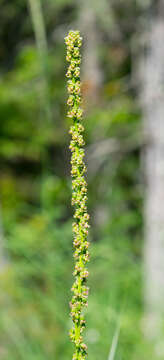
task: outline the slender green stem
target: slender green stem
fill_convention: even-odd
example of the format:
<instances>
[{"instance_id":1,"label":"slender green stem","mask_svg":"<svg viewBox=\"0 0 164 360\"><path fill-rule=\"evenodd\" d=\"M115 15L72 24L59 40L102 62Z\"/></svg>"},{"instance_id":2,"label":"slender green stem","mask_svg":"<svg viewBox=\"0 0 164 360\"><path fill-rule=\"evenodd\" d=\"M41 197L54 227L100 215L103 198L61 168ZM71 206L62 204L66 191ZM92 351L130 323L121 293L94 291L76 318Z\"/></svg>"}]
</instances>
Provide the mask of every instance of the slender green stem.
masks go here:
<instances>
[{"instance_id":1,"label":"slender green stem","mask_svg":"<svg viewBox=\"0 0 164 360\"><path fill-rule=\"evenodd\" d=\"M39 56L41 73L42 77L42 102L44 105L44 109L43 113L45 113L47 122L47 125L52 122L51 106L49 96L49 80L48 59L48 47L46 35L45 25L42 10L41 4L40 0L28 0L30 9L33 26L36 40L36 43L38 51Z\"/></svg>"},{"instance_id":2,"label":"slender green stem","mask_svg":"<svg viewBox=\"0 0 164 360\"><path fill-rule=\"evenodd\" d=\"M50 74L48 62L48 57L49 55L48 50L48 46L46 34L46 29L43 15L42 6L41 0L28 0L31 17L36 42L36 46L38 51L38 65L40 69L40 79L38 95L41 109L41 114L39 131L42 131L43 135L45 130L45 136L44 140L45 142L41 149L42 176L41 179L41 206L44 207L44 197L43 193L44 189L44 182L47 177L50 173L50 160L47 146L47 139L46 134L52 130L53 121L52 110L50 95Z\"/></svg>"}]
</instances>

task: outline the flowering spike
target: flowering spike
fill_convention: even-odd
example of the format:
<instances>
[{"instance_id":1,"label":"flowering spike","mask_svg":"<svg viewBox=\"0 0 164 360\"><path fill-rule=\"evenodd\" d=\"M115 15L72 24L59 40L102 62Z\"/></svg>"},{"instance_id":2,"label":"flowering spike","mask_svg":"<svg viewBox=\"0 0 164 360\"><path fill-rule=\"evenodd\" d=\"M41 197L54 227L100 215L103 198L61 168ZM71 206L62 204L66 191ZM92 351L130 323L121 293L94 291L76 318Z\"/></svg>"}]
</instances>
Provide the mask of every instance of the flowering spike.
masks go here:
<instances>
[{"instance_id":1,"label":"flowering spike","mask_svg":"<svg viewBox=\"0 0 164 360\"><path fill-rule=\"evenodd\" d=\"M69 66L66 75L68 79L67 86L69 96L68 97L67 103L70 108L67 115L69 117L74 121L69 131L72 137L70 144L70 149L72 153L71 162L72 167L71 171L72 179L72 204L75 208L74 216L75 222L73 223L74 243L73 241L74 249L75 266L73 274L75 278L72 288L73 296L70 304L71 310L71 315L73 322L73 328L70 332L70 337L75 346L75 351L73 356L73 360L85 360L87 355L87 347L83 342L82 333L85 327L85 322L83 314L83 310L87 306L88 288L86 285L86 281L88 276L88 271L85 264L89 261L88 243L87 238L89 225L88 223L89 217L86 204L87 200L87 185L84 174L86 171L86 167L83 160L84 156L84 145L83 134L84 128L81 123L83 111L80 106L81 100L80 66L81 60L80 49L82 42L79 31L70 31L65 40L67 47L67 54L66 59L69 63Z\"/></svg>"}]
</instances>

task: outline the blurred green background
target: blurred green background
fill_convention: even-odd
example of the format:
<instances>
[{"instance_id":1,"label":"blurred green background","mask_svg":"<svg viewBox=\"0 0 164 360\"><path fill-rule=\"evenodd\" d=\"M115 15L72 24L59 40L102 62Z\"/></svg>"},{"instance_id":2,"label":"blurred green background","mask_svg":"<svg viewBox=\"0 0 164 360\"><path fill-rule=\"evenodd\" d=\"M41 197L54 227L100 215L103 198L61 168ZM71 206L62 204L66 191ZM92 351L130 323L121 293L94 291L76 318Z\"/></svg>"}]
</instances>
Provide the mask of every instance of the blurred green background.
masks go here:
<instances>
[{"instance_id":1,"label":"blurred green background","mask_svg":"<svg viewBox=\"0 0 164 360\"><path fill-rule=\"evenodd\" d=\"M88 191L88 204L91 221L90 239L91 243L91 260L89 266L90 275L89 280L90 291L85 338L88 348L90 360L135 360L154 359L150 348L143 339L142 328L143 307L142 284L142 213L143 191L140 156L142 146L141 141L141 117L136 94L135 77L135 62L139 49L138 40L142 26L142 20L147 10L148 1L115 1L31 0L0 0L0 177L0 359L5 360L69 360L72 355L72 347L68 335L71 324L69 313L70 289L73 281L72 232L71 184L70 171L70 153L68 149L70 139L68 133L70 122L66 117L66 69L64 36L71 29L80 29L83 37L82 85L85 111L85 130ZM120 330L114 359L109 357L112 344L116 339L119 326Z\"/></svg>"}]
</instances>

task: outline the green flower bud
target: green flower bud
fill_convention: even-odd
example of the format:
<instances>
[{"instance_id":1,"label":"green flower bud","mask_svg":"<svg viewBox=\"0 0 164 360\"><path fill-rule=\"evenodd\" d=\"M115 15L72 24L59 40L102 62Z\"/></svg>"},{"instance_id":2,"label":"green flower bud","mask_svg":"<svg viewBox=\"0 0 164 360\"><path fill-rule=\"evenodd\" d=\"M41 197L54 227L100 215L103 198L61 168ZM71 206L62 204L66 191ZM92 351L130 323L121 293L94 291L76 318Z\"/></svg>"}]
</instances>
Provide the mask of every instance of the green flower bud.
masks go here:
<instances>
[{"instance_id":1,"label":"green flower bud","mask_svg":"<svg viewBox=\"0 0 164 360\"><path fill-rule=\"evenodd\" d=\"M67 86L69 95L68 98L67 103L70 108L67 114L68 117L72 118L73 124L70 129L69 132L72 138L69 147L72 153L71 161L72 191L72 204L75 208L74 215L75 222L72 224L72 228L74 237L73 243L75 264L73 273L75 280L72 288L73 296L70 304L71 310L71 315L73 323L73 328L70 332L70 337L75 346L75 351L73 356L73 360L85 360L87 355L87 347L83 342L82 333L86 325L83 314L84 308L88 305L87 301L89 289L85 286L89 274L85 264L89 261L89 254L88 250L89 244L87 240L89 224L88 225L89 216L87 212L87 184L84 175L86 171L86 167L83 159L85 154L83 149L84 143L83 134L84 128L81 123L83 114L83 111L80 106L81 100L80 66L81 61L80 48L82 44L82 39L80 36L79 31L70 31L65 40L67 47L67 53L66 60L70 63L66 75L68 79Z\"/></svg>"}]
</instances>

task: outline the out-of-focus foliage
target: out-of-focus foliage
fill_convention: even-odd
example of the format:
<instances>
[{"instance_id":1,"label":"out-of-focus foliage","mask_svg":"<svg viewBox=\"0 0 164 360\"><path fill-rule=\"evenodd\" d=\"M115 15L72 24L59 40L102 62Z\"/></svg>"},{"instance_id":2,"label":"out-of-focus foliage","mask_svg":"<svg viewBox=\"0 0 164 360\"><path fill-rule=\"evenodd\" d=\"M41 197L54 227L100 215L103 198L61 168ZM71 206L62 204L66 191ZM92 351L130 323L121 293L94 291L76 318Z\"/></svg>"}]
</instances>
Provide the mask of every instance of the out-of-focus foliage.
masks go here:
<instances>
[{"instance_id":1,"label":"out-of-focus foliage","mask_svg":"<svg viewBox=\"0 0 164 360\"><path fill-rule=\"evenodd\" d=\"M66 118L65 98L65 48L63 39L68 28L72 28L74 23L78 26L79 10L77 2L65 0L47 0L42 3L48 42L47 67L48 97L52 116L51 121L46 117L44 98L44 81L27 2L23 0L18 1L0 0L1 29L0 34L0 155L0 186L3 230L4 236L3 243L6 253L8 266L0 272L0 356L2 360L67 360L71 358L72 349L68 336L70 325L69 306L73 264L71 224L72 220L70 171L68 146L69 138L67 134L70 123ZM87 110L85 120L87 151L89 194L89 208L91 215L91 238L90 291L87 321L86 342L89 346L89 360L107 360L114 334L119 320L121 327L115 360L139 360L154 359L151 349L144 343L142 333L141 256L142 242L142 186L140 176L140 150L141 146L140 117L135 98L135 91L132 81L132 59L131 48L144 3L138 0L137 8L129 1L111 1L111 13L105 0L94 5L101 40L98 54L103 80L98 103ZM109 18L108 24L103 21L106 12Z\"/></svg>"}]
</instances>

